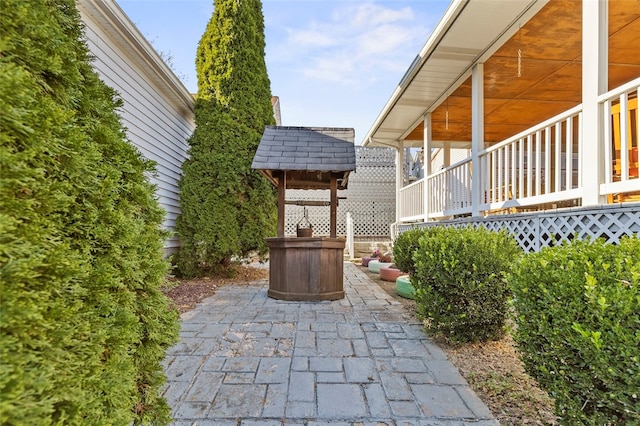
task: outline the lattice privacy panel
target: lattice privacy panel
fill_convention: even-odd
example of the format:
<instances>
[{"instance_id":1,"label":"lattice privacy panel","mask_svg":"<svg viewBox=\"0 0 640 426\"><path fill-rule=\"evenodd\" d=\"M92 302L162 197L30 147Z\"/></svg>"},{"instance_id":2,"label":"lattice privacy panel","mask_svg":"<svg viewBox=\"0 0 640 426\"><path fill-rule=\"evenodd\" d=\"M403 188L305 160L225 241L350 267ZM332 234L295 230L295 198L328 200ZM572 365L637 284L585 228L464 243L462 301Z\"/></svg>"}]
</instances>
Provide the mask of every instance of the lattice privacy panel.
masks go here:
<instances>
[{"instance_id":1,"label":"lattice privacy panel","mask_svg":"<svg viewBox=\"0 0 640 426\"><path fill-rule=\"evenodd\" d=\"M337 212L337 235L346 235L346 213L350 211L354 224L354 234L356 238L367 237L389 237L389 225L395 221L395 151L388 148L372 148L356 147L356 171L350 174L349 179L348 189L338 192L338 196L347 198L340 200ZM313 235L329 235L329 221L330 207L307 207L307 215L313 226ZM286 190L286 200L304 200L329 201L330 196L328 190ZM285 235L296 235L296 224L303 218L303 206L285 205Z\"/></svg>"},{"instance_id":2,"label":"lattice privacy panel","mask_svg":"<svg viewBox=\"0 0 640 426\"><path fill-rule=\"evenodd\" d=\"M507 216L473 219L459 219L450 221L432 222L416 225L400 225L400 232L409 229L413 226L454 226L458 227L470 224L474 226L483 226L492 230L506 229L514 237L525 252L539 251L543 247L553 246L576 238L604 238L607 242L618 243L623 235L635 235L640 236L640 204L620 206L616 205L575 209L534 214L512 215Z\"/></svg>"}]
</instances>

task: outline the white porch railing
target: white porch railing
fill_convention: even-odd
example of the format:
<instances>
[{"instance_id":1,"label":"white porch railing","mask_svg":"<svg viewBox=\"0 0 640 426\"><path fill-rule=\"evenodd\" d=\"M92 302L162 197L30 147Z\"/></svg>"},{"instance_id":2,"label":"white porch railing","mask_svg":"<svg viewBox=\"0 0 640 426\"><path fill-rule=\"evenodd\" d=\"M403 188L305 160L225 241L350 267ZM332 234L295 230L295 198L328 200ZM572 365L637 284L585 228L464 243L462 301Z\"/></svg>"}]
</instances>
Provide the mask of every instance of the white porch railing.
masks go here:
<instances>
[{"instance_id":1,"label":"white porch railing","mask_svg":"<svg viewBox=\"0 0 640 426\"><path fill-rule=\"evenodd\" d=\"M517 209L537 206L541 208L572 206L582 197L582 174L590 171L581 170L583 137L582 132L582 105L579 105L479 153L479 167L472 166L470 157L401 189L399 195L400 222L413 222L459 215L469 215L472 211L472 178L479 177L481 191L479 207L480 212L513 212ZM640 77L599 97L598 101L604 118L601 138L604 167L604 177L600 187L600 195L607 195L609 202L628 201L630 193L640 199L640 178L638 172L638 153L640 133L640 120L638 104L640 93ZM425 181L428 186L429 198L425 201Z\"/></svg>"},{"instance_id":2,"label":"white porch railing","mask_svg":"<svg viewBox=\"0 0 640 426\"><path fill-rule=\"evenodd\" d=\"M609 196L612 202L617 194L640 190L640 184L638 170L638 154L640 130L638 99L640 88L640 77L601 96L599 101L605 117L612 117L612 120L604 120L603 135L603 141L612 141L604 145L605 177L604 183L600 187L600 194ZM626 114L620 112L626 110Z\"/></svg>"},{"instance_id":3,"label":"white porch railing","mask_svg":"<svg viewBox=\"0 0 640 426\"><path fill-rule=\"evenodd\" d=\"M400 191L399 216L401 220L406 222L415 221L420 221L424 220L424 179L422 179L404 187Z\"/></svg>"},{"instance_id":4,"label":"white porch railing","mask_svg":"<svg viewBox=\"0 0 640 426\"><path fill-rule=\"evenodd\" d=\"M471 159L467 158L438 172L427 177L427 183L430 189L428 203L428 218L433 218L471 213L472 206L471 185L472 174L471 171Z\"/></svg>"},{"instance_id":5,"label":"white porch railing","mask_svg":"<svg viewBox=\"0 0 640 426\"><path fill-rule=\"evenodd\" d=\"M582 138L580 134L583 107L579 105L479 153L481 186L484 192L484 199L480 206L481 212L557 202L581 197L580 152Z\"/></svg>"}]
</instances>

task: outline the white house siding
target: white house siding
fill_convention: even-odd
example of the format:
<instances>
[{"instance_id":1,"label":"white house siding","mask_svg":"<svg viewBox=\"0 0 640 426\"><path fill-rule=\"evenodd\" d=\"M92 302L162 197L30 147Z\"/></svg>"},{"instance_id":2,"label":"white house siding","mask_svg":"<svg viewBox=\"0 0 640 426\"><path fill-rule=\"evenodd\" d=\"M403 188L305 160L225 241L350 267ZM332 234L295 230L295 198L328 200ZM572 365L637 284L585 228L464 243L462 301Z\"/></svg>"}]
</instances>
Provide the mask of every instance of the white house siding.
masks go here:
<instances>
[{"instance_id":1,"label":"white house siding","mask_svg":"<svg viewBox=\"0 0 640 426\"><path fill-rule=\"evenodd\" d=\"M187 155L188 141L195 127L193 98L120 8L111 0L79 0L78 7L85 25L85 33L89 49L95 57L94 66L103 81L117 91L123 101L120 115L130 140L145 158L155 161L157 173L149 179L157 186L156 193L161 205L166 211L164 227L172 232L175 228L176 217L181 213L178 186L181 170L181 166ZM174 252L181 244L176 236L172 236L165 243L166 254Z\"/></svg>"},{"instance_id":2,"label":"white house siding","mask_svg":"<svg viewBox=\"0 0 640 426\"><path fill-rule=\"evenodd\" d=\"M432 156L432 172L434 173L446 167L444 159L444 149L440 148L435 150ZM471 155L471 149L465 149L451 148L450 151L450 160L448 165L454 164L467 158Z\"/></svg>"}]
</instances>

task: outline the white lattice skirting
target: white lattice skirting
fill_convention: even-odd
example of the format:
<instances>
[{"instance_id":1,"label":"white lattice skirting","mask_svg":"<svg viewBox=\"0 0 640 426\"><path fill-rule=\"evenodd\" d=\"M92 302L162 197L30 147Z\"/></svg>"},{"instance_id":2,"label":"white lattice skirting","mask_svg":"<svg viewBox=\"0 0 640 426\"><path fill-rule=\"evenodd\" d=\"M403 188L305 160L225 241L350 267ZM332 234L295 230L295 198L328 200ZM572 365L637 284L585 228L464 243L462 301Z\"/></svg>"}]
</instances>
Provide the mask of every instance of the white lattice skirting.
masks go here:
<instances>
[{"instance_id":1,"label":"white lattice skirting","mask_svg":"<svg viewBox=\"0 0 640 426\"><path fill-rule=\"evenodd\" d=\"M503 216L495 216L484 218L468 218L436 222L428 222L423 224L399 225L400 232L416 227L427 226L454 226L458 227L467 225L482 226L492 230L507 229L512 236L516 239L522 249L527 252L538 251L543 247L552 246L576 238L602 238L611 243L617 243L623 235L633 235L640 236L640 203L619 205L610 205L598 207L580 208Z\"/></svg>"}]
</instances>

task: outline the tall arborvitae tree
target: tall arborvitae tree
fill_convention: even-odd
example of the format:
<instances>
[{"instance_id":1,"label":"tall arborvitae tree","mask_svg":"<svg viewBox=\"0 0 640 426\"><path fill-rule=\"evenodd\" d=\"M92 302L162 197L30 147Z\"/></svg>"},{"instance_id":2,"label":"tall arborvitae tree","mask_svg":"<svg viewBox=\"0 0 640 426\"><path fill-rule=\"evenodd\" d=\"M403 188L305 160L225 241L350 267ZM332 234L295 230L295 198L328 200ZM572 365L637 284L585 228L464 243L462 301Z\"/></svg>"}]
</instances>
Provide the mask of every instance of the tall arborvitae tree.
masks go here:
<instances>
[{"instance_id":1,"label":"tall arborvitae tree","mask_svg":"<svg viewBox=\"0 0 640 426\"><path fill-rule=\"evenodd\" d=\"M215 10L198 47L196 62L198 77L198 92L196 104L196 129L190 141L190 158L183 164L183 176L180 184L182 213L178 220L178 232L184 244L177 258L177 264L182 274L189 276L200 275L220 267L226 267L234 256L242 256L254 251L264 253L266 249L264 237L275 235L276 221L275 194L268 182L250 167L265 126L274 123L269 81L264 58L264 25L261 2L257 0L215 0Z\"/></svg>"},{"instance_id":2,"label":"tall arborvitae tree","mask_svg":"<svg viewBox=\"0 0 640 426\"><path fill-rule=\"evenodd\" d=\"M177 315L162 292L167 267L162 251L164 236L161 225L164 214L154 197L154 188L144 177L154 169L127 140L115 108L119 106L115 93L101 81L91 67L74 0L0 0L0 265L0 425L169 423L170 409L159 395L165 378L161 366L167 347L177 339Z\"/></svg>"}]
</instances>

